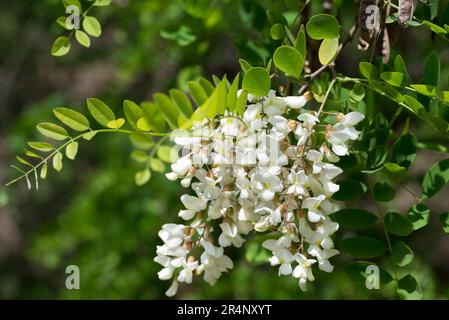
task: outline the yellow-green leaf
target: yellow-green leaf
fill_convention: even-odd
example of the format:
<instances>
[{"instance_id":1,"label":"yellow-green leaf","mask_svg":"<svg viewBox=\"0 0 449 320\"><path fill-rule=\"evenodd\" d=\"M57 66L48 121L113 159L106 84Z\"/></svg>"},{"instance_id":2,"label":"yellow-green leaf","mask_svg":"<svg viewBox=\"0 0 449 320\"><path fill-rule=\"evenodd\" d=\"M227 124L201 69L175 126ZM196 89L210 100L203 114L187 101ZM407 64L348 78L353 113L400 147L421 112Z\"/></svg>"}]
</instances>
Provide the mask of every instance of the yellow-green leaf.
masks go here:
<instances>
[{"instance_id":1,"label":"yellow-green leaf","mask_svg":"<svg viewBox=\"0 0 449 320\"><path fill-rule=\"evenodd\" d=\"M69 52L71 47L69 38L65 36L60 36L62 37L58 37L53 44L51 51L51 53L53 56L57 56L57 57L65 55Z\"/></svg>"},{"instance_id":2,"label":"yellow-green leaf","mask_svg":"<svg viewBox=\"0 0 449 320\"><path fill-rule=\"evenodd\" d=\"M137 128L140 130L145 131L149 131L151 130L151 126L148 123L145 117L141 117L137 122Z\"/></svg>"},{"instance_id":3,"label":"yellow-green leaf","mask_svg":"<svg viewBox=\"0 0 449 320\"><path fill-rule=\"evenodd\" d=\"M115 115L111 108L108 107L105 103L98 99L94 98L90 98L88 99L87 100L87 106L89 111L96 121L100 124L105 127L108 127L108 123L114 120L115 120Z\"/></svg>"},{"instance_id":4,"label":"yellow-green leaf","mask_svg":"<svg viewBox=\"0 0 449 320\"><path fill-rule=\"evenodd\" d=\"M113 129L119 129L125 124L125 120L122 118L118 118L118 119L110 121L107 123L107 127Z\"/></svg>"},{"instance_id":5,"label":"yellow-green leaf","mask_svg":"<svg viewBox=\"0 0 449 320\"><path fill-rule=\"evenodd\" d=\"M136 185L141 186L147 183L151 178L151 172L148 168L137 172L136 171L135 177L135 181Z\"/></svg>"},{"instance_id":6,"label":"yellow-green leaf","mask_svg":"<svg viewBox=\"0 0 449 320\"><path fill-rule=\"evenodd\" d=\"M160 146L157 151L157 156L163 161L168 163L172 163L172 158L171 160L172 154L172 148L169 146Z\"/></svg>"},{"instance_id":7,"label":"yellow-green leaf","mask_svg":"<svg viewBox=\"0 0 449 320\"><path fill-rule=\"evenodd\" d=\"M60 107L62 108L56 108L52 110L56 118L58 118L61 122L69 127L74 130L79 131L84 131L89 129L90 125L88 119L82 114L72 109L66 108Z\"/></svg>"},{"instance_id":8,"label":"yellow-green leaf","mask_svg":"<svg viewBox=\"0 0 449 320\"><path fill-rule=\"evenodd\" d=\"M68 159L74 160L78 152L78 142L74 141L67 145L66 150L66 155Z\"/></svg>"},{"instance_id":9,"label":"yellow-green leaf","mask_svg":"<svg viewBox=\"0 0 449 320\"><path fill-rule=\"evenodd\" d=\"M61 152L58 152L54 155L53 160L53 167L57 172L61 171L63 166L62 162L63 156Z\"/></svg>"},{"instance_id":10,"label":"yellow-green leaf","mask_svg":"<svg viewBox=\"0 0 449 320\"><path fill-rule=\"evenodd\" d=\"M142 108L132 101L126 99L123 103L124 112L127 119L130 124L136 129L138 129L137 123L140 118L143 117L143 112Z\"/></svg>"},{"instance_id":11,"label":"yellow-green leaf","mask_svg":"<svg viewBox=\"0 0 449 320\"><path fill-rule=\"evenodd\" d=\"M45 179L47 175L47 170L48 172L47 167L48 169L47 162L44 162L41 169L40 173L40 177L41 179Z\"/></svg>"},{"instance_id":12,"label":"yellow-green leaf","mask_svg":"<svg viewBox=\"0 0 449 320\"><path fill-rule=\"evenodd\" d=\"M99 21L94 17L90 16L85 16L87 17L84 17L82 25L87 34L94 37L98 37L101 35L102 31L101 25Z\"/></svg>"},{"instance_id":13,"label":"yellow-green leaf","mask_svg":"<svg viewBox=\"0 0 449 320\"><path fill-rule=\"evenodd\" d=\"M68 132L62 127L52 123L48 122L43 122L45 123L41 123L36 126L37 130L44 136L55 140L62 141L68 138L69 136Z\"/></svg>"},{"instance_id":14,"label":"yellow-green leaf","mask_svg":"<svg viewBox=\"0 0 449 320\"><path fill-rule=\"evenodd\" d=\"M331 63L335 58L337 54L339 43L338 38L333 38L329 39L324 39L321 44L319 50L319 60L322 65L327 65Z\"/></svg>"},{"instance_id":15,"label":"yellow-green leaf","mask_svg":"<svg viewBox=\"0 0 449 320\"><path fill-rule=\"evenodd\" d=\"M80 44L85 47L89 48L91 44L90 38L89 37L85 32L80 30L76 30L75 33L75 37L79 44Z\"/></svg>"},{"instance_id":16,"label":"yellow-green leaf","mask_svg":"<svg viewBox=\"0 0 449 320\"><path fill-rule=\"evenodd\" d=\"M44 142L28 142L28 145L32 148L39 151L44 152L49 152L53 150L54 148L51 144Z\"/></svg>"}]
</instances>

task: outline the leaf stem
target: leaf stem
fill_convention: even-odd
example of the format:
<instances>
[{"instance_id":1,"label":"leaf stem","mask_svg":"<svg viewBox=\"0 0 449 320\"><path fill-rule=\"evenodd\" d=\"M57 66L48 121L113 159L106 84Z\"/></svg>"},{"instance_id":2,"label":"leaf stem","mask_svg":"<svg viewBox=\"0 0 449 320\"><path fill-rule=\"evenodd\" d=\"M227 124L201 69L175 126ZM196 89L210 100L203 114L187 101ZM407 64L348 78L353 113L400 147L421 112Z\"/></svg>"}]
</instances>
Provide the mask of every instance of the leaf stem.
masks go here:
<instances>
[{"instance_id":1,"label":"leaf stem","mask_svg":"<svg viewBox=\"0 0 449 320\"><path fill-rule=\"evenodd\" d=\"M41 160L38 164L34 166L30 169L22 174L22 175L11 181L6 184L7 187L26 177L35 171L41 166L48 161L55 155L71 143L80 139L84 137L88 133L95 133L93 134L102 133L121 133L130 135L131 134L138 132L150 135L151 136L160 136L164 137L168 135L167 133L161 133L145 132L137 131L122 129L100 129L96 130L92 130L88 132L85 132L67 140L67 141L58 147L53 150L49 155Z\"/></svg>"}]
</instances>

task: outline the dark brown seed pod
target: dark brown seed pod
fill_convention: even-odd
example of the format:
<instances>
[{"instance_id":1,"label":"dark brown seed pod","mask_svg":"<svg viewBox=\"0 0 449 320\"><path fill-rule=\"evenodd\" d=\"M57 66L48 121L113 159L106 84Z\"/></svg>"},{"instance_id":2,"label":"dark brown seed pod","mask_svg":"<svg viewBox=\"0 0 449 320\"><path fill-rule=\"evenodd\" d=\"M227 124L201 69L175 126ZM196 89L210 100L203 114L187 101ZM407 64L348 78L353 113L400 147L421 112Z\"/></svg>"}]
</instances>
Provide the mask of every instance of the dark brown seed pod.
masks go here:
<instances>
[{"instance_id":1,"label":"dark brown seed pod","mask_svg":"<svg viewBox=\"0 0 449 320\"><path fill-rule=\"evenodd\" d=\"M398 14L399 12L398 20L400 25L405 27L407 23L412 20L413 16L414 8L414 0L399 0L399 7Z\"/></svg>"}]
</instances>

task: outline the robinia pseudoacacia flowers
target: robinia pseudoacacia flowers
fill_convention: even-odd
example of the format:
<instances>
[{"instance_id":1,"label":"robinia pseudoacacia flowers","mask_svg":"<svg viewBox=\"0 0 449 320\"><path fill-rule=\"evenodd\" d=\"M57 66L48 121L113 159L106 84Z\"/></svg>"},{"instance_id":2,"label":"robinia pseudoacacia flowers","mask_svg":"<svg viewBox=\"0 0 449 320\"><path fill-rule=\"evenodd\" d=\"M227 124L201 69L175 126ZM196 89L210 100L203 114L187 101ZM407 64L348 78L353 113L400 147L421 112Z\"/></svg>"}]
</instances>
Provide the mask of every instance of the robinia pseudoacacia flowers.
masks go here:
<instances>
[{"instance_id":1,"label":"robinia pseudoacacia flowers","mask_svg":"<svg viewBox=\"0 0 449 320\"><path fill-rule=\"evenodd\" d=\"M354 259L343 268L346 275L355 284L370 288L393 284L398 297L404 299L422 299L423 291L417 278L407 268L414 260L414 252L402 239L429 224L431 209L426 201L438 194L449 181L449 159L440 160L431 166L423 178L421 191L411 190L405 183L409 176L421 179L410 169L420 149L448 153L447 142L449 130L449 94L440 86L441 63L437 52L429 53L423 66L424 79L413 79L402 56L390 59L390 40L387 28L397 21L401 27L425 26L440 38L448 39L449 31L427 20L417 18L413 1L400 1L397 7L389 1L359 1L355 24L342 33L339 19L355 5L349 2L327 2L326 13L310 16L312 1L305 1L300 7L268 10L262 19L265 25L260 36L268 43L266 51L271 53L250 62L240 58L241 72L230 82L227 77L198 78L187 82L182 90L173 88L167 94L155 93L151 100L138 104L128 100L123 103L124 118L118 117L108 105L96 98L87 99L88 112L101 128L95 128L87 117L75 110L63 107L53 109L54 116L66 127L50 122L39 123L36 128L47 140L29 142L24 157L17 157L20 166L13 166L22 174L9 184L24 179L31 189L33 178L37 189L39 178L45 179L49 166L60 172L64 158L74 159L78 151L78 141L93 139L97 134L118 133L129 135L134 148L132 158L141 165L135 175L135 183L140 186L150 181L153 172L165 173L169 180L180 180L181 186L187 189L181 200L185 208L177 215L186 222L165 224L158 234L163 244L158 246L155 261L163 266L158 275L160 279L172 281L166 295L175 296L180 282L190 284L196 275L213 285L223 273L233 268L231 247L241 247L248 240L247 253L255 246L271 256L263 260L278 268L279 275L295 277L303 291L314 278L314 269L332 273L334 268L330 260L341 252ZM337 59L346 46L357 36L363 58L357 65L360 78L342 74ZM392 204L398 189L405 190L413 200L407 213ZM53 54L59 56L70 52L69 36L56 39ZM427 136L420 142L412 131L415 127L437 134L438 139ZM449 233L449 211L438 215L445 233ZM169 155L174 142L179 157L173 162ZM369 270L378 270L378 278L371 284ZM91 6L106 6L110 1L95 1ZM164 162L170 164L172 170L166 174ZM84 16L85 20L91 28L93 19ZM86 44L86 35L75 39ZM337 230L341 240L333 244ZM345 201L341 210L335 201ZM330 14L333 5L339 14ZM432 6L431 14L435 15L438 8Z\"/></svg>"},{"instance_id":2,"label":"robinia pseudoacacia flowers","mask_svg":"<svg viewBox=\"0 0 449 320\"><path fill-rule=\"evenodd\" d=\"M204 120L194 124L190 134L175 133L174 141L182 150L183 156L171 165L172 172L165 175L171 180L181 179L181 186L194 190L195 196L185 194L180 198L186 209L179 211L179 217L186 220L187 224L165 224L159 234L164 244L157 247L157 256L154 260L164 266L158 274L161 280L174 279L166 294L172 297L177 291L178 283L191 283L194 275L203 275L204 280L213 285L222 274L233 267L233 262L225 253L224 248L231 246L240 247L251 233L270 233L270 239L263 241L262 246L271 251L270 265L279 267L279 275L297 277L301 289L306 290L307 282L314 280L312 267L315 263L321 271L332 272L333 266L328 259L339 253L330 237L340 226L328 215L338 210L338 205L330 198L340 187L333 180L343 172L335 163L339 161L339 156L347 156L350 143L358 138L359 132L354 128L365 116L359 112L339 113L332 114L335 124L323 124L319 117L330 115L303 108L311 97L310 92L298 97L278 97L273 90L265 97L249 96L249 103L242 117L229 112L217 121Z\"/></svg>"}]
</instances>

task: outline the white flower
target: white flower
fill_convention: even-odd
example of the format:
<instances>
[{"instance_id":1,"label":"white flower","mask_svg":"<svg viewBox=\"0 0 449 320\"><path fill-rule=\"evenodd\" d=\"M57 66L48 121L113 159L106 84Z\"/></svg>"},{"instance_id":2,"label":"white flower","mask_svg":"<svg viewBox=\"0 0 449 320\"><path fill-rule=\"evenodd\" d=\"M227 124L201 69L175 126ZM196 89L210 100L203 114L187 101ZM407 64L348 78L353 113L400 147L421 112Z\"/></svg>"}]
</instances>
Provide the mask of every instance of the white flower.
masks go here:
<instances>
[{"instance_id":1,"label":"white flower","mask_svg":"<svg viewBox=\"0 0 449 320\"><path fill-rule=\"evenodd\" d=\"M253 188L257 192L259 197L264 201L272 201L276 193L282 191L283 187L281 179L276 176L268 174L260 175L262 174L257 174L252 181Z\"/></svg>"},{"instance_id":2,"label":"white flower","mask_svg":"<svg viewBox=\"0 0 449 320\"><path fill-rule=\"evenodd\" d=\"M220 120L221 128L220 132L226 136L236 136L238 135L239 127L239 120L235 118L231 117L226 117L226 116Z\"/></svg>"},{"instance_id":3,"label":"white flower","mask_svg":"<svg viewBox=\"0 0 449 320\"><path fill-rule=\"evenodd\" d=\"M206 240L202 240L201 243L205 250L201 256L201 269L204 270L204 280L212 285L214 285L217 280L221 275L221 273L225 272L229 269L233 269L233 264L230 258L223 254L223 248L214 246Z\"/></svg>"},{"instance_id":4,"label":"white flower","mask_svg":"<svg viewBox=\"0 0 449 320\"><path fill-rule=\"evenodd\" d=\"M363 120L365 117L362 113L358 112L351 112L345 115L343 114L342 113L340 117L337 117L337 120L344 126L348 127L352 127L356 126L359 122Z\"/></svg>"},{"instance_id":5,"label":"white flower","mask_svg":"<svg viewBox=\"0 0 449 320\"><path fill-rule=\"evenodd\" d=\"M274 240L267 240L261 245L265 248L272 251L273 256L269 260L272 266L280 265L279 270L279 275L288 275L292 273L292 268L291 264L295 259L292 253L285 247L279 246L278 241Z\"/></svg>"},{"instance_id":6,"label":"white flower","mask_svg":"<svg viewBox=\"0 0 449 320\"><path fill-rule=\"evenodd\" d=\"M322 202L326 199L325 195L320 195L316 197L312 197L304 199L302 206L303 209L308 209L308 220L315 223L321 221L319 220L324 220L324 216L323 214L319 209L321 205Z\"/></svg>"},{"instance_id":7,"label":"white flower","mask_svg":"<svg viewBox=\"0 0 449 320\"><path fill-rule=\"evenodd\" d=\"M182 264L183 269L179 274L177 280L180 282L184 282L189 284L192 283L193 276L193 272L197 269L199 265L198 261L195 261L183 260L183 266Z\"/></svg>"},{"instance_id":8,"label":"white flower","mask_svg":"<svg viewBox=\"0 0 449 320\"><path fill-rule=\"evenodd\" d=\"M178 159L175 163L171 165L171 168L173 172L174 173L181 177L187 174L187 173L192 167L192 162L189 155L183 157Z\"/></svg>"},{"instance_id":9,"label":"white flower","mask_svg":"<svg viewBox=\"0 0 449 320\"><path fill-rule=\"evenodd\" d=\"M319 119L314 115L308 112L307 112L299 115L297 118L299 121L302 121L304 127L310 131L312 130L316 123L319 123Z\"/></svg>"},{"instance_id":10,"label":"white flower","mask_svg":"<svg viewBox=\"0 0 449 320\"><path fill-rule=\"evenodd\" d=\"M295 255L296 262L299 264L295 267L295 268L292 273L292 276L299 279L299 286L301 290L306 291L307 287L307 281L314 281L314 278L311 267L316 261L315 259L308 259L302 254L299 253Z\"/></svg>"},{"instance_id":11,"label":"white flower","mask_svg":"<svg viewBox=\"0 0 449 320\"><path fill-rule=\"evenodd\" d=\"M364 117L362 113L337 114L337 123L318 127L321 119L316 111L304 110L304 105L313 97L309 92L300 97L280 97L271 89L266 97L248 96L248 104L242 116L226 111L219 121L207 119L194 123L191 132L177 132L172 139L181 150L182 156L171 165L172 171L165 176L171 180L180 179L182 187L189 188L196 194L180 196L185 208L178 213L181 218L191 221L189 225L165 224L159 234L163 244L157 247L155 261L162 267L158 274L159 279L173 281L166 293L170 297L176 294L179 283L191 283L194 275L202 274L205 281L213 285L222 274L233 267L233 262L224 252L228 246L241 247L246 240L242 236L255 232L271 231L277 238L264 241L262 246L271 251L270 265L278 267L278 275L291 275L298 280L300 290L306 290L308 281L314 281L312 266L317 263L318 268L326 272L331 272L333 267L329 259L337 254L332 237L338 229L338 224L332 221L332 213L338 210L338 206L330 197L340 189L334 179L343 172L337 165L340 156L348 154L351 141L358 139L360 132L354 128ZM291 119L292 109L298 110L300 114L297 119Z\"/></svg>"},{"instance_id":12,"label":"white flower","mask_svg":"<svg viewBox=\"0 0 449 320\"><path fill-rule=\"evenodd\" d=\"M192 219L195 215L197 213L205 209L207 204L207 201L203 199L189 195L183 195L182 197L181 195L181 200L184 205L187 209L188 210L182 210L179 212L179 216L183 218L184 220L188 220Z\"/></svg>"},{"instance_id":13,"label":"white flower","mask_svg":"<svg viewBox=\"0 0 449 320\"><path fill-rule=\"evenodd\" d=\"M230 223L224 222L220 224L220 228L222 229L222 232L218 240L220 246L225 247L232 245L236 247L241 247L244 241L242 237L239 235L237 226L233 223Z\"/></svg>"},{"instance_id":14,"label":"white flower","mask_svg":"<svg viewBox=\"0 0 449 320\"><path fill-rule=\"evenodd\" d=\"M311 94L309 93L307 93L301 96L288 96L283 98L283 99L288 106L293 109L299 109L305 106L305 105L311 98Z\"/></svg>"}]
</instances>

